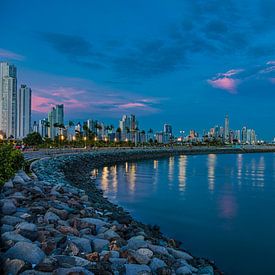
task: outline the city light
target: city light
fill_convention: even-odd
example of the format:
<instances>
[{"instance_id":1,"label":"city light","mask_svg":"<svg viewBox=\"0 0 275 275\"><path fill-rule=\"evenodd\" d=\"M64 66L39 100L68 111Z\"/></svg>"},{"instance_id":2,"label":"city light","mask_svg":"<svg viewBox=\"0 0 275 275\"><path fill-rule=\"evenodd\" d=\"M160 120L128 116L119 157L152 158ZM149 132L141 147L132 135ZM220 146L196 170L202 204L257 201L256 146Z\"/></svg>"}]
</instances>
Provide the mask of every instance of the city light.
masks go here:
<instances>
[{"instance_id":1,"label":"city light","mask_svg":"<svg viewBox=\"0 0 275 275\"><path fill-rule=\"evenodd\" d=\"M0 140L3 140L4 138L4 137L1 133L0 135Z\"/></svg>"},{"instance_id":2,"label":"city light","mask_svg":"<svg viewBox=\"0 0 275 275\"><path fill-rule=\"evenodd\" d=\"M74 142L76 140L76 136L74 136L72 138Z\"/></svg>"}]
</instances>

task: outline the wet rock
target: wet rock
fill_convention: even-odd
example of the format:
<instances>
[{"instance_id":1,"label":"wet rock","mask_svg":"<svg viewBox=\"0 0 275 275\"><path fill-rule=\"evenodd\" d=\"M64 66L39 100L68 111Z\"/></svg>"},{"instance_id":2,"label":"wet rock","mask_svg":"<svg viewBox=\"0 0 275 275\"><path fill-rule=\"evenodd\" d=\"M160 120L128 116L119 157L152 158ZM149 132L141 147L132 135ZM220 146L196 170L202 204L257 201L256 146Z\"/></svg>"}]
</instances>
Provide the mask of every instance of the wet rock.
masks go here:
<instances>
[{"instance_id":1,"label":"wet rock","mask_svg":"<svg viewBox=\"0 0 275 275\"><path fill-rule=\"evenodd\" d=\"M169 255L169 254L166 248L162 246L149 244L148 247L148 248L154 252L154 253L159 254L165 255Z\"/></svg>"},{"instance_id":2,"label":"wet rock","mask_svg":"<svg viewBox=\"0 0 275 275\"><path fill-rule=\"evenodd\" d=\"M81 220L81 221L86 223L90 225L94 225L96 226L96 230L98 230L103 226L107 225L108 224L104 221L99 219L91 218L83 218L79 220Z\"/></svg>"},{"instance_id":3,"label":"wet rock","mask_svg":"<svg viewBox=\"0 0 275 275\"><path fill-rule=\"evenodd\" d=\"M16 228L19 234L20 234L26 238L32 240L30 241L34 241L36 240L38 236L38 232L37 227L35 224L26 222L22 222L17 225Z\"/></svg>"},{"instance_id":4,"label":"wet rock","mask_svg":"<svg viewBox=\"0 0 275 275\"><path fill-rule=\"evenodd\" d=\"M36 264L35 269L40 271L43 272L52 272L56 269L58 268L58 263L56 259L52 257L45 257L47 258L43 258L45 259L37 265Z\"/></svg>"},{"instance_id":5,"label":"wet rock","mask_svg":"<svg viewBox=\"0 0 275 275\"><path fill-rule=\"evenodd\" d=\"M212 266L208 265L210 266L207 266L203 267L198 270L198 274L201 274L214 275L214 271Z\"/></svg>"},{"instance_id":6,"label":"wet rock","mask_svg":"<svg viewBox=\"0 0 275 275\"><path fill-rule=\"evenodd\" d=\"M58 221L59 219L60 221L60 217L55 214L52 212L47 212L44 217L45 222L48 223L54 223Z\"/></svg>"},{"instance_id":7,"label":"wet rock","mask_svg":"<svg viewBox=\"0 0 275 275\"><path fill-rule=\"evenodd\" d=\"M31 243L32 242L28 239L13 231L11 232L7 232L1 235L2 240L7 247L12 247L15 243L20 242L27 242Z\"/></svg>"},{"instance_id":8,"label":"wet rock","mask_svg":"<svg viewBox=\"0 0 275 275\"><path fill-rule=\"evenodd\" d=\"M15 184L19 184L24 185L25 183L24 179L20 176L18 175L16 175L13 180L14 185Z\"/></svg>"},{"instance_id":9,"label":"wet rock","mask_svg":"<svg viewBox=\"0 0 275 275\"><path fill-rule=\"evenodd\" d=\"M63 234L72 234L78 236L79 236L79 231L76 229L72 227L68 226L59 226L57 229Z\"/></svg>"},{"instance_id":10,"label":"wet rock","mask_svg":"<svg viewBox=\"0 0 275 275\"><path fill-rule=\"evenodd\" d=\"M176 274L179 275L187 275L192 274L192 272L188 266L183 266L181 267L180 267L176 270Z\"/></svg>"},{"instance_id":11,"label":"wet rock","mask_svg":"<svg viewBox=\"0 0 275 275\"><path fill-rule=\"evenodd\" d=\"M151 269L146 265L130 264L126 264L124 265L125 267L126 273L124 274L129 275L138 274L147 275L151 274Z\"/></svg>"},{"instance_id":12,"label":"wet rock","mask_svg":"<svg viewBox=\"0 0 275 275\"><path fill-rule=\"evenodd\" d=\"M71 268L60 268L56 269L53 273L55 275L91 275L95 274L82 267L73 267Z\"/></svg>"},{"instance_id":13,"label":"wet rock","mask_svg":"<svg viewBox=\"0 0 275 275\"><path fill-rule=\"evenodd\" d=\"M116 232L111 229L108 230L103 233L104 238L108 240L117 239L115 238L120 238L120 237Z\"/></svg>"},{"instance_id":14,"label":"wet rock","mask_svg":"<svg viewBox=\"0 0 275 275\"><path fill-rule=\"evenodd\" d=\"M98 262L100 258L99 255L99 253L97 252L92 252L94 253L87 254L86 257L89 261L94 262Z\"/></svg>"},{"instance_id":15,"label":"wet rock","mask_svg":"<svg viewBox=\"0 0 275 275\"><path fill-rule=\"evenodd\" d=\"M69 244L71 242L75 244L79 249L82 252L90 253L92 251L91 244L90 240L89 240L85 238L76 237L70 236L69 238L68 236L68 240Z\"/></svg>"},{"instance_id":16,"label":"wet rock","mask_svg":"<svg viewBox=\"0 0 275 275\"><path fill-rule=\"evenodd\" d=\"M8 197L11 198L18 200L24 200L27 198L21 193L23 192L16 192L10 196Z\"/></svg>"},{"instance_id":17,"label":"wet rock","mask_svg":"<svg viewBox=\"0 0 275 275\"><path fill-rule=\"evenodd\" d=\"M57 255L58 256L54 256L54 258L58 263L59 266L64 267L68 267L81 266L83 267L89 265L90 263L89 261L80 257L75 256Z\"/></svg>"},{"instance_id":18,"label":"wet rock","mask_svg":"<svg viewBox=\"0 0 275 275\"><path fill-rule=\"evenodd\" d=\"M21 260L17 259L11 259L13 260L7 259L4 264L4 268L5 274L14 275L20 273L25 266L25 262Z\"/></svg>"},{"instance_id":19,"label":"wet rock","mask_svg":"<svg viewBox=\"0 0 275 275\"><path fill-rule=\"evenodd\" d=\"M4 191L6 189L12 189L14 186L12 181L10 180L6 182L5 183L3 186Z\"/></svg>"},{"instance_id":20,"label":"wet rock","mask_svg":"<svg viewBox=\"0 0 275 275\"><path fill-rule=\"evenodd\" d=\"M93 249L97 252L101 252L103 250L108 250L109 242L110 241L106 240L97 238L93 240L92 239Z\"/></svg>"},{"instance_id":21,"label":"wet rock","mask_svg":"<svg viewBox=\"0 0 275 275\"><path fill-rule=\"evenodd\" d=\"M134 258L137 263L141 264L145 264L145 265L149 263L150 262L150 258L148 256L141 254L136 251L132 252L129 254Z\"/></svg>"},{"instance_id":22,"label":"wet rock","mask_svg":"<svg viewBox=\"0 0 275 275\"><path fill-rule=\"evenodd\" d=\"M183 251L172 249L174 248L167 248L168 252L173 256L176 258L184 259L185 260L190 260L194 258L189 254Z\"/></svg>"},{"instance_id":23,"label":"wet rock","mask_svg":"<svg viewBox=\"0 0 275 275\"><path fill-rule=\"evenodd\" d=\"M148 246L148 244L145 240L144 242L144 237L142 236L138 236L136 237L132 237L132 238L128 240L128 244L127 245L129 249L136 250L140 248L147 248Z\"/></svg>"},{"instance_id":24,"label":"wet rock","mask_svg":"<svg viewBox=\"0 0 275 275\"><path fill-rule=\"evenodd\" d=\"M164 261L157 258L153 258L150 263L150 267L152 270L156 272L157 270L167 266L165 262Z\"/></svg>"},{"instance_id":25,"label":"wet rock","mask_svg":"<svg viewBox=\"0 0 275 275\"><path fill-rule=\"evenodd\" d=\"M14 230L14 226L5 224L3 224L1 228L1 234L12 231Z\"/></svg>"},{"instance_id":26,"label":"wet rock","mask_svg":"<svg viewBox=\"0 0 275 275\"><path fill-rule=\"evenodd\" d=\"M24 221L23 219L18 217L6 215L7 216L5 216L1 219L1 223L4 224L15 226L17 224Z\"/></svg>"},{"instance_id":27,"label":"wet rock","mask_svg":"<svg viewBox=\"0 0 275 275\"><path fill-rule=\"evenodd\" d=\"M41 262L45 257L45 255L43 251L36 245L31 243L25 242L17 242L14 246L7 251L4 255L5 258L18 259L25 261L31 264L37 264Z\"/></svg>"},{"instance_id":28,"label":"wet rock","mask_svg":"<svg viewBox=\"0 0 275 275\"><path fill-rule=\"evenodd\" d=\"M5 215L10 215L16 212L16 207L13 201L14 200L5 200L3 205L2 208L2 213Z\"/></svg>"},{"instance_id":29,"label":"wet rock","mask_svg":"<svg viewBox=\"0 0 275 275\"><path fill-rule=\"evenodd\" d=\"M68 215L68 212L66 210L62 210L51 207L49 210L50 212L54 213L59 216L59 217L63 219L67 219Z\"/></svg>"}]
</instances>

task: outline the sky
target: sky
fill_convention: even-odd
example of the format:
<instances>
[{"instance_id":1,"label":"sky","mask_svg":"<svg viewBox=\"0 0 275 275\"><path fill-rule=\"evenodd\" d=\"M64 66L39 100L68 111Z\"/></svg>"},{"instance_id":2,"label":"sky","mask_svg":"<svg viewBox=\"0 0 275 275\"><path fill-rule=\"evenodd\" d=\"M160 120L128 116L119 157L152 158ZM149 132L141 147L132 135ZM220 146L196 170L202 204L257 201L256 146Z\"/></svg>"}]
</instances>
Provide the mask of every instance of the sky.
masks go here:
<instances>
[{"instance_id":1,"label":"sky","mask_svg":"<svg viewBox=\"0 0 275 275\"><path fill-rule=\"evenodd\" d=\"M32 109L33 119L44 118L52 105L64 103L65 107L65 119L77 121L92 118L115 124L123 114L137 114L141 130L152 128L160 131L164 123L172 124L175 135L181 130L193 129L200 131L217 125L223 125L226 113L230 118L230 128L239 129L243 126L255 129L260 139L272 139L275 135L275 0L269 0L191 0L140 0L136 1L122 0L58 0L54 1L30 0L0 0L1 7L0 26L0 60L15 64L18 70L18 85L27 84L32 88L33 96Z\"/></svg>"}]
</instances>

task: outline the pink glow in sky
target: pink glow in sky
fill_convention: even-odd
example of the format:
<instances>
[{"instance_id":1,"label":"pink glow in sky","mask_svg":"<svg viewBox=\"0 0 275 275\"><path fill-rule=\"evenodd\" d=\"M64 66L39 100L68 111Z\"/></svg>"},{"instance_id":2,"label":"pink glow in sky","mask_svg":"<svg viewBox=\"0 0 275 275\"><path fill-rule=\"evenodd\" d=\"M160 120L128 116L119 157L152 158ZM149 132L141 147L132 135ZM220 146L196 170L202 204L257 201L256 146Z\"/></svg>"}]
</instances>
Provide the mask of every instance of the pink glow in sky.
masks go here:
<instances>
[{"instance_id":1,"label":"pink glow in sky","mask_svg":"<svg viewBox=\"0 0 275 275\"><path fill-rule=\"evenodd\" d=\"M0 58L13 60L22 61L24 58L24 56L18 54L11 51L0 48Z\"/></svg>"},{"instance_id":2,"label":"pink glow in sky","mask_svg":"<svg viewBox=\"0 0 275 275\"><path fill-rule=\"evenodd\" d=\"M236 89L239 81L238 80L226 77L222 77L224 78L220 78L212 80L208 80L207 82L214 88L222 89L225 90L230 93L233 94L237 93L237 91Z\"/></svg>"}]
</instances>

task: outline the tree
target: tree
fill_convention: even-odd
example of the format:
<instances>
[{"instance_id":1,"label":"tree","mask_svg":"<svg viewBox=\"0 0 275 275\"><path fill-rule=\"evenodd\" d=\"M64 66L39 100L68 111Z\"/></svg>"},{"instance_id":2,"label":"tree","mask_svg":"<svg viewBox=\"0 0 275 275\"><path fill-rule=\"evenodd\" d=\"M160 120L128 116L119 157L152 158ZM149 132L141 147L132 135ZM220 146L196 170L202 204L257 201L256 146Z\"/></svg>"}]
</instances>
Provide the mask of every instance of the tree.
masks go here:
<instances>
[{"instance_id":1,"label":"tree","mask_svg":"<svg viewBox=\"0 0 275 275\"><path fill-rule=\"evenodd\" d=\"M27 144L28 145L33 146L37 146L43 143L43 140L40 134L36 132L35 132L28 134L24 139L23 137L23 142Z\"/></svg>"}]
</instances>

